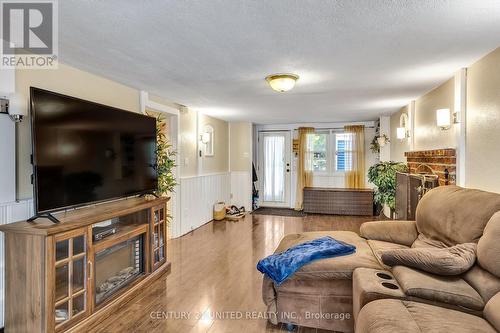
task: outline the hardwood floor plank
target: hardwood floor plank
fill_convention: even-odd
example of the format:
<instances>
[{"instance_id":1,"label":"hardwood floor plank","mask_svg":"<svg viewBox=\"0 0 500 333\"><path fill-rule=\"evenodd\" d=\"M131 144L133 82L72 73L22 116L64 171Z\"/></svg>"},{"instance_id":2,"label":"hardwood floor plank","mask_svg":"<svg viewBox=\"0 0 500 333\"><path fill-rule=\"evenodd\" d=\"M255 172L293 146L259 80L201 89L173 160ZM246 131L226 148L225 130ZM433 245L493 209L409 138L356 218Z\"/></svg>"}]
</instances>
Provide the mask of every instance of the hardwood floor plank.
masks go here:
<instances>
[{"instance_id":1,"label":"hardwood floor plank","mask_svg":"<svg viewBox=\"0 0 500 333\"><path fill-rule=\"evenodd\" d=\"M256 270L257 261L272 253L284 235L306 231L347 230L358 232L361 223L375 219L375 217L361 217L310 215L303 217L290 217L259 215L247 215L244 219L236 222L226 221L211 222L192 232L177 239L170 240L168 244L168 259L172 264L170 273L160 278L112 316L90 328L87 332L111 333L115 332L230 333L238 332L253 333L267 332L271 333L288 332L283 325L274 326L261 316L267 310L261 299L261 273ZM307 328L299 327L294 331L302 333L326 332ZM230 318L240 314L242 318Z\"/></svg>"}]
</instances>

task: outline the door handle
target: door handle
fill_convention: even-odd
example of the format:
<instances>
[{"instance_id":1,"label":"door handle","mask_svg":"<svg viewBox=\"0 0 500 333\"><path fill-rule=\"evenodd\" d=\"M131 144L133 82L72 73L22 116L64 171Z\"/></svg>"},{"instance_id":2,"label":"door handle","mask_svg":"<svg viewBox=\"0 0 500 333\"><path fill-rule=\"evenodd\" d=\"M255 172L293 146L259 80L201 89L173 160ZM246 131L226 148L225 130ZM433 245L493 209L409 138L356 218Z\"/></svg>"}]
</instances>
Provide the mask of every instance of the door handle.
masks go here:
<instances>
[{"instance_id":1,"label":"door handle","mask_svg":"<svg viewBox=\"0 0 500 333\"><path fill-rule=\"evenodd\" d=\"M91 261L88 261L89 271L89 276L88 278L89 280L92 279L93 273L93 266Z\"/></svg>"}]
</instances>

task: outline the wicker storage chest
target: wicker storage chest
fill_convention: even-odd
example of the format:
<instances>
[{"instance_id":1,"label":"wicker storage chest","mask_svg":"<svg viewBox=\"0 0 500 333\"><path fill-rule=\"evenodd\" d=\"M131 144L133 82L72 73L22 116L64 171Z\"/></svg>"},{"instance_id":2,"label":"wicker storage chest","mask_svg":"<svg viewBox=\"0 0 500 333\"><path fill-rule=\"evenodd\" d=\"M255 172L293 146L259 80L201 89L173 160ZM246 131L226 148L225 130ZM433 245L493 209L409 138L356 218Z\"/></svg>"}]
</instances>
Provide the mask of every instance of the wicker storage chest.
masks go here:
<instances>
[{"instance_id":1,"label":"wicker storage chest","mask_svg":"<svg viewBox=\"0 0 500 333\"><path fill-rule=\"evenodd\" d=\"M354 215L369 216L373 215L374 206L373 203L373 189L355 189L333 188L307 187L304 190L304 198L303 200L304 212L309 213L314 213L340 215Z\"/></svg>"}]
</instances>

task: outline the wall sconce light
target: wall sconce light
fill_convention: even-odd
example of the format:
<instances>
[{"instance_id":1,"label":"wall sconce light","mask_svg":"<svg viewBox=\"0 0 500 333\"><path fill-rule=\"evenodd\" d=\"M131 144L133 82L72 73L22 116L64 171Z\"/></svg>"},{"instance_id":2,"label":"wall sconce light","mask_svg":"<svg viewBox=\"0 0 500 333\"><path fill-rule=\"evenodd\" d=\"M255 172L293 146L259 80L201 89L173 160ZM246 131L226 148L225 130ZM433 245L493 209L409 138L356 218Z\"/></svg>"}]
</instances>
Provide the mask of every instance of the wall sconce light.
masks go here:
<instances>
[{"instance_id":1,"label":"wall sconce light","mask_svg":"<svg viewBox=\"0 0 500 333\"><path fill-rule=\"evenodd\" d=\"M398 139L402 140L406 138L406 129L403 127L398 127L397 130L397 139Z\"/></svg>"},{"instance_id":2,"label":"wall sconce light","mask_svg":"<svg viewBox=\"0 0 500 333\"><path fill-rule=\"evenodd\" d=\"M204 143L204 156L214 156L214 130L212 126L208 125L206 125L203 130L203 132L200 136L200 140L203 145ZM201 151L200 149L200 153L201 155Z\"/></svg>"},{"instance_id":3,"label":"wall sconce light","mask_svg":"<svg viewBox=\"0 0 500 333\"><path fill-rule=\"evenodd\" d=\"M23 96L19 94L13 94L8 97L0 97L0 113L9 115L12 121L17 123L21 122L26 112L27 108L27 104Z\"/></svg>"},{"instance_id":4,"label":"wall sconce light","mask_svg":"<svg viewBox=\"0 0 500 333\"><path fill-rule=\"evenodd\" d=\"M409 134L408 125L408 116L406 113L402 113L400 117L400 125L397 129L396 134L397 139L403 140L410 136Z\"/></svg>"},{"instance_id":5,"label":"wall sconce light","mask_svg":"<svg viewBox=\"0 0 500 333\"><path fill-rule=\"evenodd\" d=\"M436 123L438 127L442 130L446 130L450 129L451 125L451 118L450 109L440 109L436 110Z\"/></svg>"},{"instance_id":6,"label":"wall sconce light","mask_svg":"<svg viewBox=\"0 0 500 333\"><path fill-rule=\"evenodd\" d=\"M201 141L204 145L205 144L209 143L211 138L211 134L208 132L206 132L201 135Z\"/></svg>"}]
</instances>

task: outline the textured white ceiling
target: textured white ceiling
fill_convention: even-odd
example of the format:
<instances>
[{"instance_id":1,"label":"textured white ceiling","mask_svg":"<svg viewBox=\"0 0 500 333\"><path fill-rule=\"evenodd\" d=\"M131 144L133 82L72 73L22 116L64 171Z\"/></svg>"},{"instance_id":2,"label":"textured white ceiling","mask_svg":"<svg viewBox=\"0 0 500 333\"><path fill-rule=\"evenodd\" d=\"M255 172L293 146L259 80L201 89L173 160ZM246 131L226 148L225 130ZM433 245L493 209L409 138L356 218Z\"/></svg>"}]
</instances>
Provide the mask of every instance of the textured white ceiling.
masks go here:
<instances>
[{"instance_id":1,"label":"textured white ceiling","mask_svg":"<svg viewBox=\"0 0 500 333\"><path fill-rule=\"evenodd\" d=\"M382 114L389 114L450 77L460 68L467 66L500 45L500 1L421 0L198 0L146 1L128 0L59 0L60 61L104 76L227 120L244 120L261 123L353 121L371 120ZM279 94L271 90L263 78L275 72L293 72L301 77L293 91Z\"/></svg>"}]
</instances>

